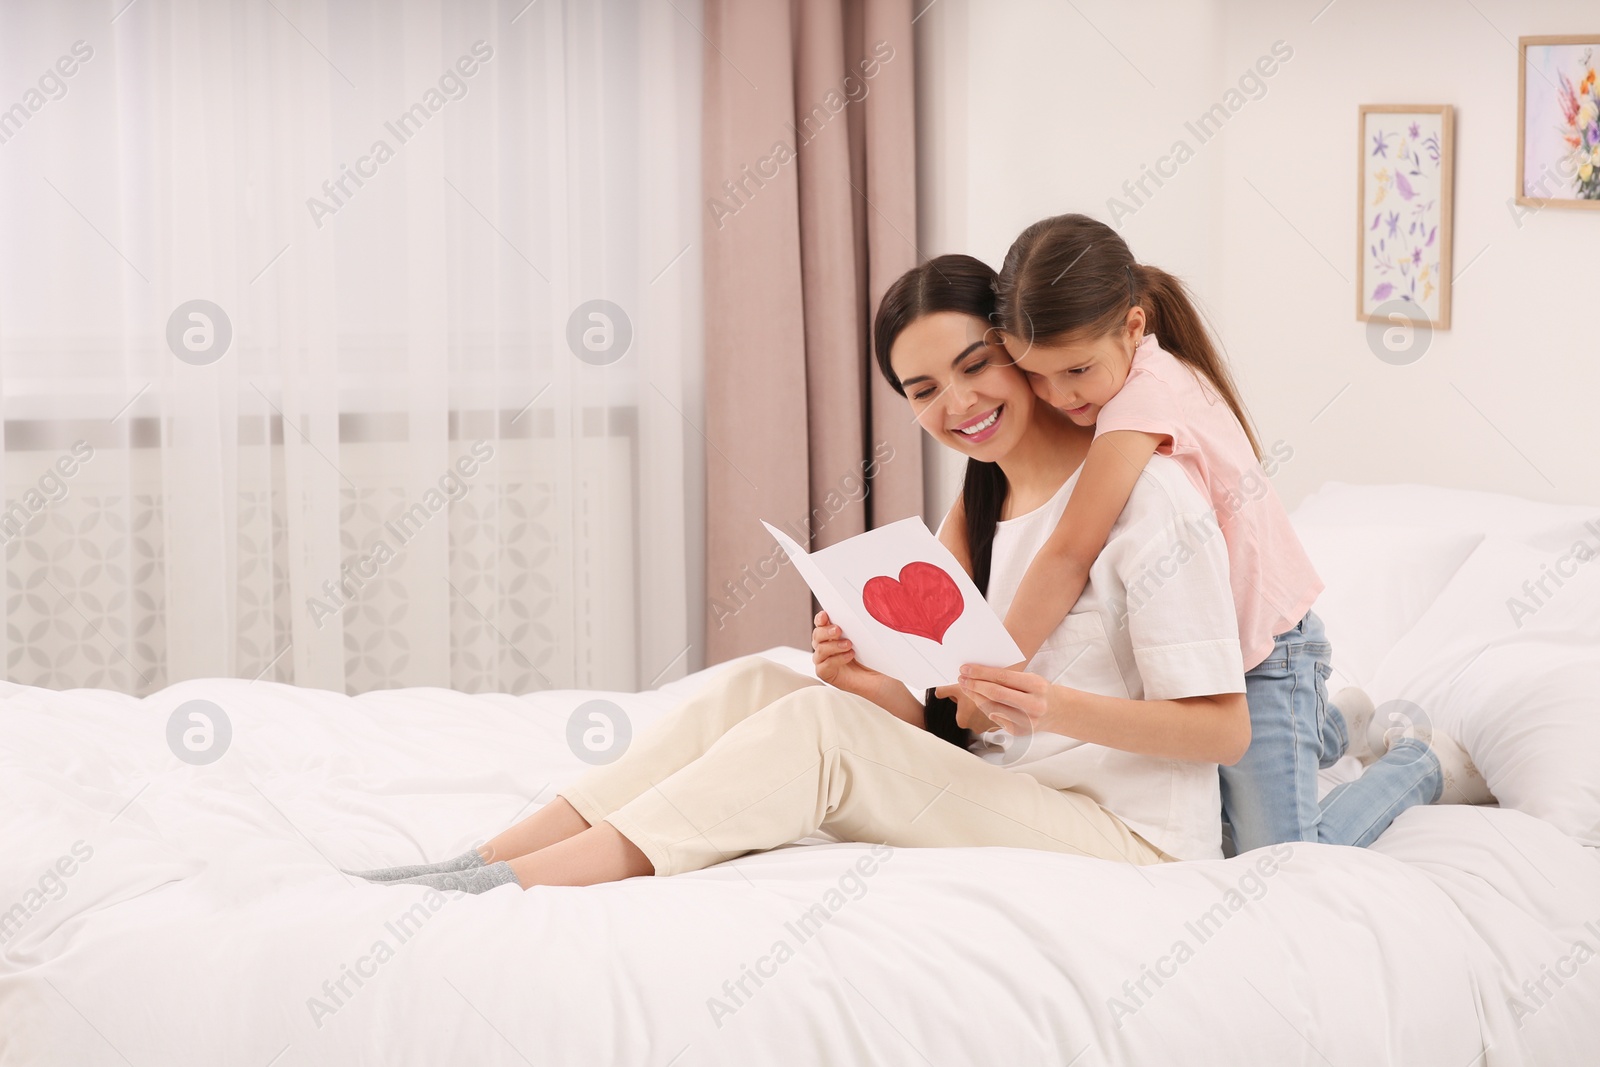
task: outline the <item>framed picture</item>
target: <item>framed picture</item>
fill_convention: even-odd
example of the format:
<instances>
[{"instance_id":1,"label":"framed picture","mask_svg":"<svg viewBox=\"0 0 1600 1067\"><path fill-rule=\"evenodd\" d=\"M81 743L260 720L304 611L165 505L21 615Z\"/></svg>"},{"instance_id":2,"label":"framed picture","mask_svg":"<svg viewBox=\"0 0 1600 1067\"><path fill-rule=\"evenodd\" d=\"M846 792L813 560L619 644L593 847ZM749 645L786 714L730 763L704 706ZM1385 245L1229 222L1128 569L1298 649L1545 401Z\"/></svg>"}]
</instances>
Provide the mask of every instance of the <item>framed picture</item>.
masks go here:
<instances>
[{"instance_id":1,"label":"framed picture","mask_svg":"<svg viewBox=\"0 0 1600 1067\"><path fill-rule=\"evenodd\" d=\"M1359 113L1359 134L1357 316L1360 320L1387 322L1395 312L1441 330L1450 326L1453 164L1453 108L1449 105L1361 105Z\"/></svg>"},{"instance_id":2,"label":"framed picture","mask_svg":"<svg viewBox=\"0 0 1600 1067\"><path fill-rule=\"evenodd\" d=\"M1600 209L1600 88L1596 79L1597 55L1600 51L1600 34L1519 37L1519 117L1516 203L1526 205Z\"/></svg>"}]
</instances>

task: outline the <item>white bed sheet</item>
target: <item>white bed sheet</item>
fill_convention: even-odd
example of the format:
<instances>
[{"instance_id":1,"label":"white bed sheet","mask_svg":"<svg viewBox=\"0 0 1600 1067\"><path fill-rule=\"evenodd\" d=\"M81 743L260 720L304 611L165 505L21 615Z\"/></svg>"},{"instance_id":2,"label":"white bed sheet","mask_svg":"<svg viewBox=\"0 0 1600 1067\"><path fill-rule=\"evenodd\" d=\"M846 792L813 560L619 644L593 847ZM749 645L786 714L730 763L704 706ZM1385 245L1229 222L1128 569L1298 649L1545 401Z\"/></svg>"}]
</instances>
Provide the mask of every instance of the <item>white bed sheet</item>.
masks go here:
<instances>
[{"instance_id":1,"label":"white bed sheet","mask_svg":"<svg viewBox=\"0 0 1600 1067\"><path fill-rule=\"evenodd\" d=\"M861 876L870 845L798 844L680 876L582 888L499 889L476 897L347 881L336 869L451 857L520 816L586 768L565 746L566 717L580 701L608 696L642 729L705 678L695 676L648 694L554 692L519 698L418 689L346 695L225 679L184 683L142 700L102 691L0 690L1 908L12 906L82 840L62 895L26 912L0 945L0 1063L23 1065L577 1064L934 1063L1489 1065L1581 1064L1600 1056L1600 958L1573 963L1578 942L1600 949L1600 861L1553 827L1515 811L1457 808L1412 809L1370 850L1281 845L1282 864L1264 872L1264 855L1142 869L1019 849L896 849ZM180 764L165 747L165 720L176 705L201 696L226 709L236 731L228 755L206 768ZM805 652L778 649L772 657L805 668Z\"/></svg>"}]
</instances>

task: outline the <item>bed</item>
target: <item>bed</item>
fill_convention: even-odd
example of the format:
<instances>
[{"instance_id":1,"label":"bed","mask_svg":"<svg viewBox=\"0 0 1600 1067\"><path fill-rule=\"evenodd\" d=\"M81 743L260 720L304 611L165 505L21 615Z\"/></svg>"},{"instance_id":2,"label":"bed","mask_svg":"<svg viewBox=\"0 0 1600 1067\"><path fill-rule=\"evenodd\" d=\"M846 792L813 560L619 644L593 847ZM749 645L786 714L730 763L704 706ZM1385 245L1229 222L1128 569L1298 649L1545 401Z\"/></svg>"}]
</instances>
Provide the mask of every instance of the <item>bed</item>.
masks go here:
<instances>
[{"instance_id":1,"label":"bed","mask_svg":"<svg viewBox=\"0 0 1600 1067\"><path fill-rule=\"evenodd\" d=\"M192 680L143 699L97 690L0 689L0 1064L36 1067L357 1064L876 1064L1579 1065L1600 1061L1600 570L1573 550L1587 536L1600 556L1600 512L1427 487L1328 485L1298 508L1294 519L1329 587L1318 607L1335 644L1336 686L1360 681L1388 713L1451 730L1474 753L1501 804L1411 809L1366 851L1296 843L1221 860L1140 869L1023 849L888 849L816 838L669 879L639 878L594 888L499 888L479 897L366 884L338 870L451 857L546 801L587 766L567 744L569 717L582 702L609 699L641 730L720 668L643 693L546 692L517 697L410 688L352 696L246 680ZM175 759L166 739L173 710L195 699L223 708L233 732L224 758L195 766ZM781 647L763 654L808 670L806 653ZM1521 585L1549 572L1560 571L1533 603ZM1351 771L1344 763L1325 772L1324 788Z\"/></svg>"}]
</instances>

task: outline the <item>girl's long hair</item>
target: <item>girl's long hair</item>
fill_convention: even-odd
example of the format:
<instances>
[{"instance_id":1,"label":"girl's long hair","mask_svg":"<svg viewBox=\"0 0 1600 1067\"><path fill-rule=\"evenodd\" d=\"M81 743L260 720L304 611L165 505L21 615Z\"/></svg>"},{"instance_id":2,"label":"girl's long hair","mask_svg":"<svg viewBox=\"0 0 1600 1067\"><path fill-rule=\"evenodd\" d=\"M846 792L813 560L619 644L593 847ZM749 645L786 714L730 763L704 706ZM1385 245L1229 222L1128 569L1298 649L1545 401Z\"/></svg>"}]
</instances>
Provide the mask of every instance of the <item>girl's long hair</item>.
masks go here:
<instances>
[{"instance_id":1,"label":"girl's long hair","mask_svg":"<svg viewBox=\"0 0 1600 1067\"><path fill-rule=\"evenodd\" d=\"M1235 416L1259 460L1261 449L1232 376L1182 281L1155 266L1137 263L1124 240L1110 227L1083 214L1066 214L1044 219L1026 228L1011 245L996 283L996 315L1003 330L1031 344L1097 338L1121 328L1131 307L1138 305L1145 310L1147 332L1157 335L1162 348L1192 368L1217 391Z\"/></svg>"},{"instance_id":2,"label":"girl's long hair","mask_svg":"<svg viewBox=\"0 0 1600 1067\"><path fill-rule=\"evenodd\" d=\"M995 272L986 264L968 255L942 255L906 272L891 285L881 301L874 322L874 347L879 370L901 396L907 395L890 362L890 350L901 332L922 316L939 312L959 312L995 324ZM967 458L962 494L968 547L973 568L973 582L986 596L994 536L1009 485L998 464Z\"/></svg>"}]
</instances>

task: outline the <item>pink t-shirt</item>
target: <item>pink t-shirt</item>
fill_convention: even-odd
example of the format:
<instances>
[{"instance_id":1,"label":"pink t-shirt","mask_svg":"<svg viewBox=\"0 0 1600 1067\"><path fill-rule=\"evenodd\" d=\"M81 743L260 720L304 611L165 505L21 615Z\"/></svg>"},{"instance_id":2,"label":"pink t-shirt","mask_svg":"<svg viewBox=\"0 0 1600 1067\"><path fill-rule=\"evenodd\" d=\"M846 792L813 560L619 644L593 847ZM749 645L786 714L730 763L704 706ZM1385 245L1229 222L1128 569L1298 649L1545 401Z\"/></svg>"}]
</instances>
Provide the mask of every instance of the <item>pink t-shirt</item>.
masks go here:
<instances>
[{"instance_id":1,"label":"pink t-shirt","mask_svg":"<svg viewBox=\"0 0 1600 1067\"><path fill-rule=\"evenodd\" d=\"M1131 430L1170 436L1172 443L1157 450L1176 459L1213 508L1227 546L1232 591L1237 612L1243 666L1247 671L1261 663L1273 649L1274 637L1293 628L1310 609L1324 587L1297 536L1237 417L1208 380L1159 346L1156 336L1147 333L1136 350L1125 386L1100 409L1095 436L1115 430Z\"/></svg>"}]
</instances>

